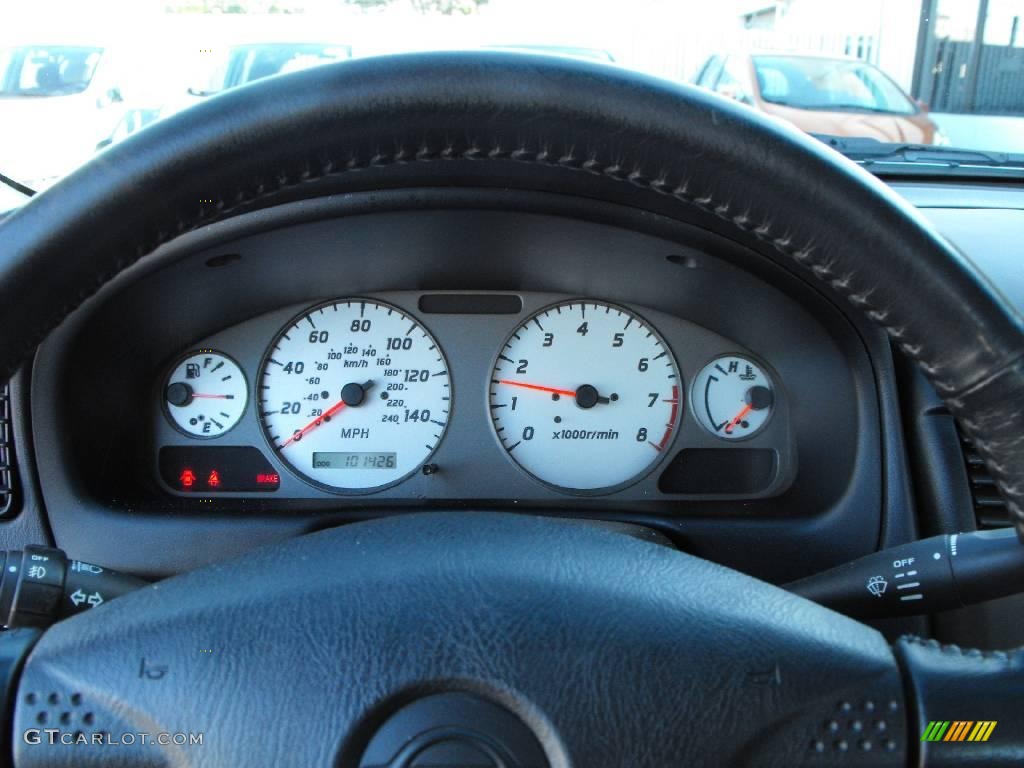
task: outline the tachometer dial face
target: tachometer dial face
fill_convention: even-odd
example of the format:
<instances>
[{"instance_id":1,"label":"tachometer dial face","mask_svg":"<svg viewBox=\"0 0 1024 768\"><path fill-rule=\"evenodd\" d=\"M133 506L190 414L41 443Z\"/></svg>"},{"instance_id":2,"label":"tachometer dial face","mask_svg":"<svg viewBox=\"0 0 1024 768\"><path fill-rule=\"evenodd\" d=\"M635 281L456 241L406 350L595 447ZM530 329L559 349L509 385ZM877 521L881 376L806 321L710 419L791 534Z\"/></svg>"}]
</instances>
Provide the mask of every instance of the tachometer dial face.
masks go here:
<instances>
[{"instance_id":1,"label":"tachometer dial face","mask_svg":"<svg viewBox=\"0 0 1024 768\"><path fill-rule=\"evenodd\" d=\"M391 485L424 467L445 433L451 406L451 386L447 363L435 340L418 322L396 307L372 300L344 299L313 307L289 323L272 344L263 363L258 390L261 419L268 439L281 458L306 480L335 492L367 492Z\"/></svg>"},{"instance_id":2,"label":"tachometer dial face","mask_svg":"<svg viewBox=\"0 0 1024 768\"><path fill-rule=\"evenodd\" d=\"M758 432L766 425L774 407L774 387L768 375L754 362L744 357L732 355L717 358L703 368L694 380L692 396L693 412L702 426L710 432L723 439L734 440L750 437Z\"/></svg>"},{"instance_id":3,"label":"tachometer dial face","mask_svg":"<svg viewBox=\"0 0 1024 768\"><path fill-rule=\"evenodd\" d=\"M180 430L191 437L206 439L219 437L237 424L246 409L248 391L245 375L237 364L229 356L210 350L199 350L188 354L178 362L168 377L163 391L165 412L173 424Z\"/></svg>"},{"instance_id":4,"label":"tachometer dial face","mask_svg":"<svg viewBox=\"0 0 1024 768\"><path fill-rule=\"evenodd\" d=\"M491 377L488 400L495 433L513 461L540 481L570 491L609 492L646 476L666 453L678 426L682 407L681 386L677 365L666 344L649 324L628 309L593 301L570 301L541 310L516 329L499 352Z\"/></svg>"}]
</instances>

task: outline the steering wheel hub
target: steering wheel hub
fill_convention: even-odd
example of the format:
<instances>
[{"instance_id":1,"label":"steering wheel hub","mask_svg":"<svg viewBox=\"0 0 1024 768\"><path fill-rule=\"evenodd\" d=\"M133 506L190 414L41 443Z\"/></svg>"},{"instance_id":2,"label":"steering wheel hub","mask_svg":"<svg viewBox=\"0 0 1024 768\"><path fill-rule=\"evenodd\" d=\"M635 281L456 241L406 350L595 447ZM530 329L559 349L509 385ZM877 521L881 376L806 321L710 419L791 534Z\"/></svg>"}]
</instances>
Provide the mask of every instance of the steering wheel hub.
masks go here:
<instances>
[{"instance_id":1,"label":"steering wheel hub","mask_svg":"<svg viewBox=\"0 0 1024 768\"><path fill-rule=\"evenodd\" d=\"M539 742L528 726L511 712L498 704L471 693L455 692L429 695L399 709L375 733L360 760L360 768L436 768L440 766L471 766L475 768L547 768L549 763Z\"/></svg>"}]
</instances>

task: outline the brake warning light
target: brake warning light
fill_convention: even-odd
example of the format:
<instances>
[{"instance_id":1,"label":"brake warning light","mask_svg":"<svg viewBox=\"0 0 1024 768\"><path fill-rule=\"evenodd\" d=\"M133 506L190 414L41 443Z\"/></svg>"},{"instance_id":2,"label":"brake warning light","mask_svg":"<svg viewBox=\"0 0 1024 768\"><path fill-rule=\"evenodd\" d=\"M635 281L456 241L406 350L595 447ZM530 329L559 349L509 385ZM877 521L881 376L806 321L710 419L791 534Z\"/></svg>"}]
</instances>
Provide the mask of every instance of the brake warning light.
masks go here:
<instances>
[{"instance_id":1,"label":"brake warning light","mask_svg":"<svg viewBox=\"0 0 1024 768\"><path fill-rule=\"evenodd\" d=\"M172 490L194 494L217 494L247 492L272 493L279 490L281 481L280 475L257 448L250 446L165 446L160 449L159 469L162 479Z\"/></svg>"}]
</instances>

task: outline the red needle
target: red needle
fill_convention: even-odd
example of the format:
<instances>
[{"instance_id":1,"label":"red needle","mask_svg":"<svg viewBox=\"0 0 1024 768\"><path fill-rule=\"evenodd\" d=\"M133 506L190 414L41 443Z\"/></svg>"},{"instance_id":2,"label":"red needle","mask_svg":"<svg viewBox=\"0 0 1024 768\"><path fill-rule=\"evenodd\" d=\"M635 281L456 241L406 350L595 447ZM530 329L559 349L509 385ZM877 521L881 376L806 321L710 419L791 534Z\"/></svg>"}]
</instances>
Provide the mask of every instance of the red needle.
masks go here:
<instances>
[{"instance_id":1,"label":"red needle","mask_svg":"<svg viewBox=\"0 0 1024 768\"><path fill-rule=\"evenodd\" d=\"M576 392L569 390L555 388L509 380L500 380L498 383L551 393L572 397L576 397Z\"/></svg>"},{"instance_id":2,"label":"red needle","mask_svg":"<svg viewBox=\"0 0 1024 768\"><path fill-rule=\"evenodd\" d=\"M731 433L732 429L753 409L753 405L747 404L732 420L725 428L725 433Z\"/></svg>"},{"instance_id":3,"label":"red needle","mask_svg":"<svg viewBox=\"0 0 1024 768\"><path fill-rule=\"evenodd\" d=\"M194 393L190 396L193 398L218 399L226 399L229 397L224 394L200 394Z\"/></svg>"},{"instance_id":4,"label":"red needle","mask_svg":"<svg viewBox=\"0 0 1024 768\"><path fill-rule=\"evenodd\" d=\"M345 400L341 400L304 427L296 432L280 446L281 451L288 446L288 445L304 436L309 432L321 425L324 420L330 418L341 410L346 406Z\"/></svg>"}]
</instances>

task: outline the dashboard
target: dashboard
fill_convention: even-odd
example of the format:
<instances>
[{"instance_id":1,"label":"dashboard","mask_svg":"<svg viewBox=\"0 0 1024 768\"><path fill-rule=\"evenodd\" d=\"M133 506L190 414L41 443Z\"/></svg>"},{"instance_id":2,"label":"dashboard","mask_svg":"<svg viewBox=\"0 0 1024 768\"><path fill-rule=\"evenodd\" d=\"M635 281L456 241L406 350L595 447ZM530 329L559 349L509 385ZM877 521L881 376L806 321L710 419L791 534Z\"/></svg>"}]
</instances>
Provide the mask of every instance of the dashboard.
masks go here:
<instances>
[{"instance_id":1,"label":"dashboard","mask_svg":"<svg viewBox=\"0 0 1024 768\"><path fill-rule=\"evenodd\" d=\"M882 457L901 453L893 387L891 350L882 334L789 268L707 227L613 204L537 192L424 188L307 199L223 221L179 237L121 274L43 343L32 370L32 439L55 540L84 559L155 575L178 572L288 536L353 520L425 510L513 510L651 527L688 551L782 582L873 550L894 524L887 510L904 502L905 468Z\"/></svg>"}]
</instances>

